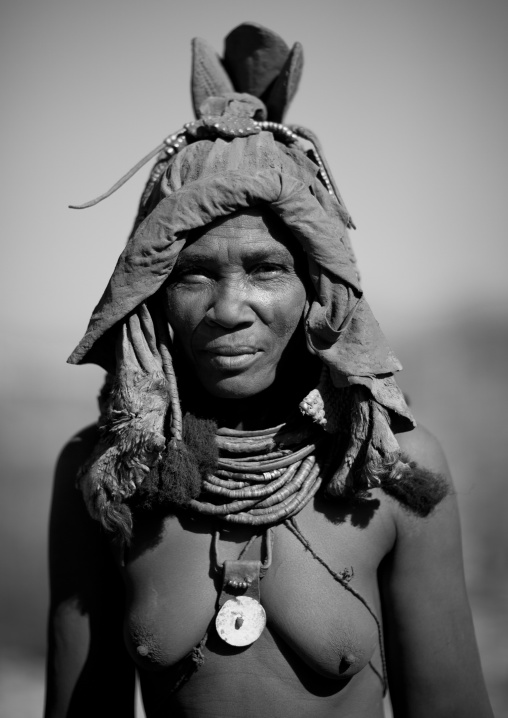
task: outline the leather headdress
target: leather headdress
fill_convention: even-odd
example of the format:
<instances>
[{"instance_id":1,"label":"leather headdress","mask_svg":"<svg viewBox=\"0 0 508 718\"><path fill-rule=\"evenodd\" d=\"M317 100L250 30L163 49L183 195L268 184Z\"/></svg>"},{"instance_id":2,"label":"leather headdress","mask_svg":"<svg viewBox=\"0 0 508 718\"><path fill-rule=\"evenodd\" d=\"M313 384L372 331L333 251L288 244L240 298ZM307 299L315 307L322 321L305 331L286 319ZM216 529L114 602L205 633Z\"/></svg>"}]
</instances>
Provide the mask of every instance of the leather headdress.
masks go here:
<instances>
[{"instance_id":1,"label":"leather headdress","mask_svg":"<svg viewBox=\"0 0 508 718\"><path fill-rule=\"evenodd\" d=\"M305 321L309 344L329 368L334 386L365 385L380 404L397 415L399 429L410 429L414 422L391 375L401 368L363 296L346 226L352 222L339 194L333 191L333 181L325 171L311 134L298 127L277 125L295 92L302 68L302 49L297 43L291 51L276 34L255 25L245 23L228 35L223 62L203 40L194 40L192 88L197 121L187 125L178 140L181 146L171 157L161 155L143 198L134 231L120 257L103 296L94 311L85 336L68 360L72 363L94 362L111 371L114 357L114 341L119 323L141 304L149 302L169 276L190 230L202 227L220 217L263 203L282 219L306 253L315 296Z\"/></svg>"}]
</instances>

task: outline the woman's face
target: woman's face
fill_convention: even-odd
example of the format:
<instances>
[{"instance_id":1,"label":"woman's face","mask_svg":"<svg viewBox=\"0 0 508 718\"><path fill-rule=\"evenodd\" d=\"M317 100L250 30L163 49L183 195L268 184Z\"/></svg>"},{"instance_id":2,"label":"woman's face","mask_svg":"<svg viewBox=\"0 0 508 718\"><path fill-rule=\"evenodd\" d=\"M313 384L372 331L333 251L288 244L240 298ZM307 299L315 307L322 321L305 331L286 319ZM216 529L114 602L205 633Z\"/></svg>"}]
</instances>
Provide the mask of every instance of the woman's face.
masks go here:
<instances>
[{"instance_id":1,"label":"woman's face","mask_svg":"<svg viewBox=\"0 0 508 718\"><path fill-rule=\"evenodd\" d=\"M181 252L167 283L167 316L179 345L203 386L211 395L222 398L245 398L253 396L272 385L280 359L303 314L306 298L306 289L302 280L301 257L294 252L296 242L283 227L266 213L252 212L234 215L219 224L215 223L189 241Z\"/></svg>"}]
</instances>

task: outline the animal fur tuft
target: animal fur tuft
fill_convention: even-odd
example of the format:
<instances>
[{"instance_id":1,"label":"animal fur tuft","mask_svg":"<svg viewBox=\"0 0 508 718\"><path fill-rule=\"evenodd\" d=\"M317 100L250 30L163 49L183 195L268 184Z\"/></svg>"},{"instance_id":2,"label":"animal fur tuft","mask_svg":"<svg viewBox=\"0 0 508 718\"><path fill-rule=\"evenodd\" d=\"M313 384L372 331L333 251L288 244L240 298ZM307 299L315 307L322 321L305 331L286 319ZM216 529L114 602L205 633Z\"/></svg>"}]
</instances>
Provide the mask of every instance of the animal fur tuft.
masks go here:
<instances>
[{"instance_id":1,"label":"animal fur tuft","mask_svg":"<svg viewBox=\"0 0 508 718\"><path fill-rule=\"evenodd\" d=\"M384 492L396 500L407 510L421 517L427 517L438 503L444 499L450 490L448 484L442 476L420 466L416 462L407 460L403 463L403 468L399 472L393 471L384 476L381 480L381 487Z\"/></svg>"},{"instance_id":2,"label":"animal fur tuft","mask_svg":"<svg viewBox=\"0 0 508 718\"><path fill-rule=\"evenodd\" d=\"M187 414L184 418L183 425L183 441L193 453L196 459L199 470L203 478L208 474L213 472L216 468L219 456L219 452L215 439L215 435L217 428L216 423L211 420L196 417L191 414Z\"/></svg>"},{"instance_id":3,"label":"animal fur tuft","mask_svg":"<svg viewBox=\"0 0 508 718\"><path fill-rule=\"evenodd\" d=\"M216 468L218 457L218 450L215 440L216 424L212 421L198 418L188 413L183 420L182 442L170 442L166 451L158 465L152 469L140 488L134 500L134 505L141 510L167 509L173 507L187 505L191 499L199 496L204 478Z\"/></svg>"}]
</instances>

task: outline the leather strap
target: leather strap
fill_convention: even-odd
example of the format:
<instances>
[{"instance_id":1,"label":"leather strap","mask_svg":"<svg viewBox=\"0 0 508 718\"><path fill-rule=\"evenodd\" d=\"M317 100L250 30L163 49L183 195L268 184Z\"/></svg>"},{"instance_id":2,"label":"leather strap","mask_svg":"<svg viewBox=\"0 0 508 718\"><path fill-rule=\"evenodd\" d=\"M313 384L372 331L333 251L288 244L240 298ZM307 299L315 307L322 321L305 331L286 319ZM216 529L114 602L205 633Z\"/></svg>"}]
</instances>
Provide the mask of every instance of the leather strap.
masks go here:
<instances>
[{"instance_id":1,"label":"leather strap","mask_svg":"<svg viewBox=\"0 0 508 718\"><path fill-rule=\"evenodd\" d=\"M223 568L223 581L221 593L218 600L218 608L220 609L227 600L239 596L246 596L254 599L259 602L260 600L260 573L262 565L260 560L225 560Z\"/></svg>"}]
</instances>

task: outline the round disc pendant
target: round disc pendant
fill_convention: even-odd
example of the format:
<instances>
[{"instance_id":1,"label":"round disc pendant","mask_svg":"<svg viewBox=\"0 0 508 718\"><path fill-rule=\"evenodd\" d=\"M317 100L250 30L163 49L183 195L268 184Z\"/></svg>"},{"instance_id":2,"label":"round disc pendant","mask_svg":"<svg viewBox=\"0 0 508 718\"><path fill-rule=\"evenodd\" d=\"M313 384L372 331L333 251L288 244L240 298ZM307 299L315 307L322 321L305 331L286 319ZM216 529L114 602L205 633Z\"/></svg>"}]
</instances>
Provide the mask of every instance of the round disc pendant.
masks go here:
<instances>
[{"instance_id":1,"label":"round disc pendant","mask_svg":"<svg viewBox=\"0 0 508 718\"><path fill-rule=\"evenodd\" d=\"M266 624L266 614L264 609L258 601L248 596L239 596L232 599L227 600L219 611L216 617L216 629L221 639L233 646L247 646L257 640L261 634Z\"/></svg>"}]
</instances>

